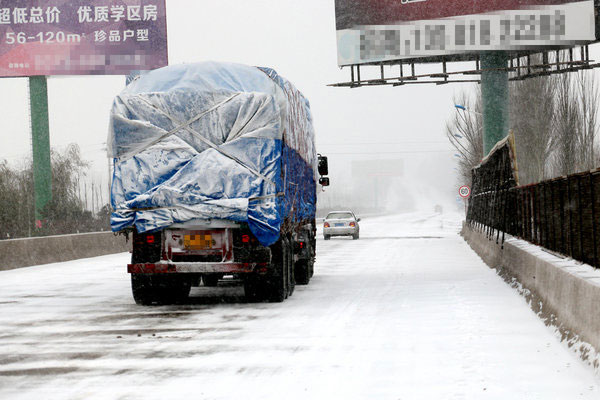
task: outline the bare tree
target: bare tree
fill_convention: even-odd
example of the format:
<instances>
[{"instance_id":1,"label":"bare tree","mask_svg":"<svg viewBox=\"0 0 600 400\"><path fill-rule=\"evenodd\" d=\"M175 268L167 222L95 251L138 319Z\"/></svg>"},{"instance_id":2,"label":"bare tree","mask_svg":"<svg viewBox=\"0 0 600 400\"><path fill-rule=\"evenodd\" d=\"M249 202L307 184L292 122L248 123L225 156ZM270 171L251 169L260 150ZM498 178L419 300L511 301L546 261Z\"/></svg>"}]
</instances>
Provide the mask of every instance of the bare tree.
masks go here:
<instances>
[{"instance_id":1,"label":"bare tree","mask_svg":"<svg viewBox=\"0 0 600 400\"><path fill-rule=\"evenodd\" d=\"M578 168L577 144L580 128L580 117L577 102L577 98L573 83L573 78L571 74L561 74L556 79L555 111L553 120L554 154L554 175L566 175L575 172Z\"/></svg>"},{"instance_id":2,"label":"bare tree","mask_svg":"<svg viewBox=\"0 0 600 400\"><path fill-rule=\"evenodd\" d=\"M514 130L516 146L516 154L519 164L519 176L522 184L534 183L545 179L549 174L547 166L552 150L552 117L555 107L554 101L555 87L553 80L546 77L541 77L520 81L512 82L510 95L511 119L510 127Z\"/></svg>"},{"instance_id":3,"label":"bare tree","mask_svg":"<svg viewBox=\"0 0 600 400\"><path fill-rule=\"evenodd\" d=\"M42 229L31 229L34 225L34 215L33 172L32 161L29 157L21 168L11 168L6 161L0 160L0 239L14 238L35 235L44 235L91 231L108 228L110 209L109 205L104 205L96 216L90 211L84 209L77 188L77 180L87 167L87 163L82 159L79 149L76 145L70 145L65 152L51 151L52 179L52 199L41 212L42 218L45 222Z\"/></svg>"},{"instance_id":4,"label":"bare tree","mask_svg":"<svg viewBox=\"0 0 600 400\"><path fill-rule=\"evenodd\" d=\"M579 97L578 106L579 104L579 112L580 126L577 144L578 166L578 170L589 170L596 167L595 148L595 137L598 126L598 115L599 97L598 84L594 72L586 71L580 71L576 76L577 93Z\"/></svg>"},{"instance_id":5,"label":"bare tree","mask_svg":"<svg viewBox=\"0 0 600 400\"><path fill-rule=\"evenodd\" d=\"M467 111L458 111L446 125L446 134L449 140L460 156L459 161L459 171L461 183L471 184L471 170L480 163L483 157L483 138L482 133L483 127L481 93L479 86L477 86L475 100L471 99L465 91L461 93L453 99L455 105L463 105Z\"/></svg>"},{"instance_id":6,"label":"bare tree","mask_svg":"<svg viewBox=\"0 0 600 400\"><path fill-rule=\"evenodd\" d=\"M598 112L600 105L600 86L594 73L590 71L582 71L575 73L565 73L553 76L542 76L525 80L512 82L510 88L510 126L515 135L517 159L519 164L520 184L528 184L538 182L549 178L592 169L598 166L595 139L599 127ZM459 166L460 179L464 182L470 182L470 170L479 163L483 155L482 140L481 91L477 89L474 102L465 91L455 98L455 104L462 104L474 112L468 113L459 112L446 124L446 135L460 155ZM560 54L559 59L566 58L567 54Z\"/></svg>"}]
</instances>

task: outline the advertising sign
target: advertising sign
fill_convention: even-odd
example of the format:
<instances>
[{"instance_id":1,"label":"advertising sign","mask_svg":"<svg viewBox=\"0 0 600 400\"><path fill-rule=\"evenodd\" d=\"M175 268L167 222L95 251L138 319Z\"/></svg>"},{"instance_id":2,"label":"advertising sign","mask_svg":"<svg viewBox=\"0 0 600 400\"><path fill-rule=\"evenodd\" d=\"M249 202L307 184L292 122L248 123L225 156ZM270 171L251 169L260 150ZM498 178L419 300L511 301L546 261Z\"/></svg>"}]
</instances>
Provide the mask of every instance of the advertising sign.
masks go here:
<instances>
[{"instance_id":1,"label":"advertising sign","mask_svg":"<svg viewBox=\"0 0 600 400\"><path fill-rule=\"evenodd\" d=\"M127 74L134 70L146 70L167 66L167 48L165 0L0 0L0 76L69 75L113 74Z\"/></svg>"},{"instance_id":2,"label":"advertising sign","mask_svg":"<svg viewBox=\"0 0 600 400\"><path fill-rule=\"evenodd\" d=\"M535 50L550 46L573 45L595 42L594 1L552 0L454 0L336 0L336 21L338 52L338 62L340 66L366 63L487 51Z\"/></svg>"}]
</instances>

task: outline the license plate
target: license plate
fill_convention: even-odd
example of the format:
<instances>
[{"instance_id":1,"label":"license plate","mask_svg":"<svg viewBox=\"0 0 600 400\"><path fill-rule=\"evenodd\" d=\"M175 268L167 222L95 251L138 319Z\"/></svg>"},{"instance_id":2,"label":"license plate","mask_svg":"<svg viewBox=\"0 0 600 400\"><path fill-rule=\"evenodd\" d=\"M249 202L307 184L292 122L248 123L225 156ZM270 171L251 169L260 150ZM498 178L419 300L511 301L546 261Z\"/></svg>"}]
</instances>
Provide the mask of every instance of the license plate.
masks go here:
<instances>
[{"instance_id":1,"label":"license plate","mask_svg":"<svg viewBox=\"0 0 600 400\"><path fill-rule=\"evenodd\" d=\"M186 249L193 250L209 249L213 247L216 243L212 236L213 235L184 235L184 246Z\"/></svg>"},{"instance_id":2,"label":"license plate","mask_svg":"<svg viewBox=\"0 0 600 400\"><path fill-rule=\"evenodd\" d=\"M342 223L336 223L335 226L338 227L342 227L346 224Z\"/></svg>"}]
</instances>

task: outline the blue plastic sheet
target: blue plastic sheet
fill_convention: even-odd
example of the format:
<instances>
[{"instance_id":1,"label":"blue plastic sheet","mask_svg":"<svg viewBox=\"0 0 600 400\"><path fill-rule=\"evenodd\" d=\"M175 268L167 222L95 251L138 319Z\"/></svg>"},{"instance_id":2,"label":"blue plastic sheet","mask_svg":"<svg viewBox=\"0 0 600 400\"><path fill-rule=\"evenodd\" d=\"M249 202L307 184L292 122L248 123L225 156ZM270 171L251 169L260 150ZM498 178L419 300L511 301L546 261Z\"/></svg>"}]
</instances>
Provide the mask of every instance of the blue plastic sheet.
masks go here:
<instances>
[{"instance_id":1,"label":"blue plastic sheet","mask_svg":"<svg viewBox=\"0 0 600 400\"><path fill-rule=\"evenodd\" d=\"M211 62L167 67L144 74L133 80L115 100L112 108L109 135L109 155L113 160L114 169L111 193L111 203L114 211L111 217L112 230L117 231L133 226L140 232L160 230L173 224L197 220L223 219L247 223L262 245L270 245L278 239L285 217L297 223L314 217L316 198L316 152L309 104L297 89L273 70L230 64Z\"/></svg>"}]
</instances>

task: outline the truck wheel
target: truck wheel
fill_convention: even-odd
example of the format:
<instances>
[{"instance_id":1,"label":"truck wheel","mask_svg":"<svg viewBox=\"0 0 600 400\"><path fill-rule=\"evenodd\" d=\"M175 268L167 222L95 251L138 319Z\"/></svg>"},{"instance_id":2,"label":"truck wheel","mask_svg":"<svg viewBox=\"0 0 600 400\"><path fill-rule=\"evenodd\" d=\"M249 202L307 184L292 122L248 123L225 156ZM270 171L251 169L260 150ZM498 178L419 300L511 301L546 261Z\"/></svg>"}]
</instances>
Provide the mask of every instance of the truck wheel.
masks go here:
<instances>
[{"instance_id":1,"label":"truck wheel","mask_svg":"<svg viewBox=\"0 0 600 400\"><path fill-rule=\"evenodd\" d=\"M131 274L131 281L133 297L137 305L151 305L155 301L156 297L150 281L150 276L139 274Z\"/></svg>"},{"instance_id":2,"label":"truck wheel","mask_svg":"<svg viewBox=\"0 0 600 400\"><path fill-rule=\"evenodd\" d=\"M295 280L297 284L301 285L305 285L309 283L310 279L310 275L309 264L307 260L300 260L295 263Z\"/></svg>"},{"instance_id":3,"label":"truck wheel","mask_svg":"<svg viewBox=\"0 0 600 400\"><path fill-rule=\"evenodd\" d=\"M359 233L357 233L353 235L353 240L358 240L359 238Z\"/></svg>"},{"instance_id":4,"label":"truck wheel","mask_svg":"<svg viewBox=\"0 0 600 400\"><path fill-rule=\"evenodd\" d=\"M288 258L287 256L288 275L287 273L288 279L288 297L291 297L295 289L296 282L295 275L295 267L293 259L293 241L289 239L287 249Z\"/></svg>"},{"instance_id":5,"label":"truck wheel","mask_svg":"<svg viewBox=\"0 0 600 400\"><path fill-rule=\"evenodd\" d=\"M288 279L287 275L288 269L286 265L287 259L286 252L286 246L287 240L281 238L276 244L271 247L272 253L272 268L267 291L267 297L270 302L283 302L287 296L288 292L287 283Z\"/></svg>"},{"instance_id":6,"label":"truck wheel","mask_svg":"<svg viewBox=\"0 0 600 400\"><path fill-rule=\"evenodd\" d=\"M330 236L328 235L324 235L324 240L330 240Z\"/></svg>"},{"instance_id":7,"label":"truck wheel","mask_svg":"<svg viewBox=\"0 0 600 400\"><path fill-rule=\"evenodd\" d=\"M131 274L132 291L135 302L140 305L150 305L155 304L159 305L180 303L186 300L189 295L191 287L191 281L185 277L177 276L150 275L144 274Z\"/></svg>"},{"instance_id":8,"label":"truck wheel","mask_svg":"<svg viewBox=\"0 0 600 400\"><path fill-rule=\"evenodd\" d=\"M203 275L202 279L203 281L204 286L209 287L216 287L218 284L218 282L221 277L218 275Z\"/></svg>"}]
</instances>

